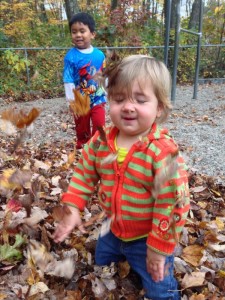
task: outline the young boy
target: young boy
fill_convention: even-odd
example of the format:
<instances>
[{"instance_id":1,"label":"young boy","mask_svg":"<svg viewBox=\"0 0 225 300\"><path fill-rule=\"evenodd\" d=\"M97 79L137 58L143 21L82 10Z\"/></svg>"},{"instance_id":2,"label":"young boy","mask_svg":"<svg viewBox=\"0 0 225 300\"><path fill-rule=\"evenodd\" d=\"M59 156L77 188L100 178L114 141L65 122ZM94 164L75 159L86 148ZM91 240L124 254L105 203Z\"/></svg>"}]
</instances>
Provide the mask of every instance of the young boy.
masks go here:
<instances>
[{"instance_id":1,"label":"young boy","mask_svg":"<svg viewBox=\"0 0 225 300\"><path fill-rule=\"evenodd\" d=\"M98 127L104 126L105 122L105 109L104 105L106 102L106 95L105 91L96 80L97 73L101 73L104 67L105 59L104 53L90 44L95 37L95 21L89 14L81 12L73 16L69 23L72 40L74 47L67 52L64 59L64 67L63 78L67 102L74 101L74 89L82 95L80 96L86 96L90 97L90 109L88 114L79 116L74 114L74 118L76 131L77 141L76 145L77 149L83 148L83 146L96 131ZM90 120L92 123L92 131L90 127Z\"/></svg>"},{"instance_id":2,"label":"young boy","mask_svg":"<svg viewBox=\"0 0 225 300\"><path fill-rule=\"evenodd\" d=\"M185 223L189 208L189 198L188 179L185 165L178 151L178 147L167 130L158 124L165 120L171 107L169 100L170 90L170 73L164 64L151 57L143 55L133 55L124 59L113 69L108 74L108 95L110 110L110 115L113 125L105 130L105 136L97 131L85 146L72 178L67 192L62 197L62 201L72 213L66 214L58 225L54 234L54 240L58 242L63 241L76 226L82 231L84 231L80 215L95 189L96 183L100 181L98 194L100 202L110 224L110 231L100 235L98 239L95 256L96 264L105 265L125 259L129 262L131 268L139 274L146 292L145 296L153 300L180 299L177 289L177 283L173 274L173 253L179 236Z\"/></svg>"}]
</instances>

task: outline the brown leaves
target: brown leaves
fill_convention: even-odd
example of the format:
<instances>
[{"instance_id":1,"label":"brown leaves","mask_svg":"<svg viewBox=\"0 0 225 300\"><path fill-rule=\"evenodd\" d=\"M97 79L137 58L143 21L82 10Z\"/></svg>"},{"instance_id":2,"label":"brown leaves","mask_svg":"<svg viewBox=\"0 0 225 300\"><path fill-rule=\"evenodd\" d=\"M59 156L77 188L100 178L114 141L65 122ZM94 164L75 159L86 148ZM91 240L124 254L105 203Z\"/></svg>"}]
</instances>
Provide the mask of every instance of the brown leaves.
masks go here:
<instances>
[{"instance_id":1,"label":"brown leaves","mask_svg":"<svg viewBox=\"0 0 225 300\"><path fill-rule=\"evenodd\" d=\"M36 119L39 116L40 112L37 108L32 108L30 112L28 114L24 111L22 110L18 111L15 109L9 109L2 112L1 111L0 124L0 130L6 134L7 135L13 135L17 134L15 141L10 152L13 153L23 141L28 134L30 134L33 130L33 123Z\"/></svg>"},{"instance_id":2,"label":"brown leaves","mask_svg":"<svg viewBox=\"0 0 225 300\"><path fill-rule=\"evenodd\" d=\"M82 95L79 90L74 89L73 91L74 93L74 101L72 101L70 102L70 106L72 110L76 116L83 116L87 115L90 110L90 98L88 94L86 94Z\"/></svg>"},{"instance_id":3,"label":"brown leaves","mask_svg":"<svg viewBox=\"0 0 225 300\"><path fill-rule=\"evenodd\" d=\"M206 273L200 272L193 272L190 274L185 274L185 275L182 281L182 287L186 288L190 287L199 286L203 285L205 278Z\"/></svg>"},{"instance_id":4,"label":"brown leaves","mask_svg":"<svg viewBox=\"0 0 225 300\"><path fill-rule=\"evenodd\" d=\"M10 199L7 204L6 207L6 214L8 211L17 212L22 208L22 206L21 201L14 199Z\"/></svg>"},{"instance_id":5,"label":"brown leaves","mask_svg":"<svg viewBox=\"0 0 225 300\"><path fill-rule=\"evenodd\" d=\"M118 157L118 153L117 152L115 153L110 153L108 156L101 160L101 165L110 164L115 161L116 161L117 157Z\"/></svg>"},{"instance_id":6,"label":"brown leaves","mask_svg":"<svg viewBox=\"0 0 225 300\"><path fill-rule=\"evenodd\" d=\"M100 126L97 127L99 128L97 128L100 134L100 137L102 141L107 142L106 133L104 127Z\"/></svg>"},{"instance_id":7,"label":"brown leaves","mask_svg":"<svg viewBox=\"0 0 225 300\"><path fill-rule=\"evenodd\" d=\"M152 194L154 198L157 198L158 194L159 194L160 190L164 184L174 176L178 169L177 156L177 155L169 156L164 160L163 165L160 172L157 174L156 175L154 179L152 191Z\"/></svg>"},{"instance_id":8,"label":"brown leaves","mask_svg":"<svg viewBox=\"0 0 225 300\"><path fill-rule=\"evenodd\" d=\"M106 54L106 67L103 73L104 76L106 77L114 71L119 64L121 60L121 59L117 52L114 50L110 51L112 50L107 49Z\"/></svg>"},{"instance_id":9,"label":"brown leaves","mask_svg":"<svg viewBox=\"0 0 225 300\"><path fill-rule=\"evenodd\" d=\"M201 260L203 256L203 253L204 247L197 245L192 245L184 248L182 253L182 257L185 261L190 263L191 265L195 266L195 267L200 265Z\"/></svg>"},{"instance_id":10,"label":"brown leaves","mask_svg":"<svg viewBox=\"0 0 225 300\"><path fill-rule=\"evenodd\" d=\"M18 169L13 172L13 174L8 178L9 182L22 186L26 183L31 180L32 174L33 173L29 170L20 170Z\"/></svg>"},{"instance_id":11,"label":"brown leaves","mask_svg":"<svg viewBox=\"0 0 225 300\"><path fill-rule=\"evenodd\" d=\"M26 182L30 181L32 174L30 171L26 170L5 169L0 177L0 187L9 190L7 189L11 189L22 188Z\"/></svg>"},{"instance_id":12,"label":"brown leaves","mask_svg":"<svg viewBox=\"0 0 225 300\"><path fill-rule=\"evenodd\" d=\"M119 262L118 267L118 273L121 279L122 278L126 278L128 275L130 271L130 266L128 262L126 261L124 262Z\"/></svg>"},{"instance_id":13,"label":"brown leaves","mask_svg":"<svg viewBox=\"0 0 225 300\"><path fill-rule=\"evenodd\" d=\"M83 226L86 227L90 226L96 223L97 221L102 220L103 220L104 217L105 219L105 213L103 210L102 212L92 217L87 221L83 223Z\"/></svg>"},{"instance_id":14,"label":"brown leaves","mask_svg":"<svg viewBox=\"0 0 225 300\"><path fill-rule=\"evenodd\" d=\"M57 222L60 222L63 218L66 214L67 215L71 214L71 212L68 206L64 205L59 205L61 206L55 206L53 209L52 215L53 219Z\"/></svg>"},{"instance_id":15,"label":"brown leaves","mask_svg":"<svg viewBox=\"0 0 225 300\"><path fill-rule=\"evenodd\" d=\"M224 233L225 191L224 187L216 186L211 177L192 173L190 169L190 179L189 177L191 198L196 200L191 201L191 207L190 214L180 240L181 254L179 255L179 264L177 264L178 258L176 258L176 265L175 270L179 273L183 273L185 277L178 276L184 295L188 295L188 299L219 299L223 294L220 284L222 277L219 275L225 271L224 257L225 249L224 245L225 237Z\"/></svg>"},{"instance_id":16,"label":"brown leaves","mask_svg":"<svg viewBox=\"0 0 225 300\"><path fill-rule=\"evenodd\" d=\"M32 108L32 110L27 114L22 110L21 109L18 113L16 110L12 109L3 111L1 114L1 119L9 121L18 128L21 129L28 126L39 116L40 112L38 109L34 108Z\"/></svg>"},{"instance_id":17,"label":"brown leaves","mask_svg":"<svg viewBox=\"0 0 225 300\"><path fill-rule=\"evenodd\" d=\"M0 228L5 228L1 233L1 246L6 242L13 246L15 234L21 233L34 245L28 257L32 262L28 269L26 256L18 263L14 258L13 273L11 264L1 262L0 268L1 282L1 294L11 293L10 298L17 298L76 299L95 299L103 293L103 299L142 299L138 283L129 270L129 266L124 263L112 268L104 267L97 269L94 259L96 240L101 229L103 216L96 195L91 198L87 214L81 215L84 224L88 229L88 234L82 235L77 229L64 243L55 244L51 238L55 225L55 220L60 220L65 212L61 205L58 211L53 207L58 207L61 193L67 190L67 186L73 171L73 167L76 163L74 147L74 140L68 143L63 140L54 142L47 142L39 148L33 143L29 143L32 147L25 145L12 155L8 154L12 145L9 138L1 138L0 142L1 150L0 154L1 170L0 185L6 185L6 190L12 192L11 196L1 196L0 215ZM197 300L223 300L225 281L224 249L225 237L224 225L225 207L225 186L215 184L214 178L210 178L203 175L190 172L191 204L191 210L186 224L183 230L176 258L175 274L182 290L182 299ZM156 190L173 174L173 168L157 178ZM76 268L71 280L62 276L75 262ZM28 243L18 249L22 254L28 252ZM105 133L103 128L100 129L101 140L105 140ZM29 179L28 169L34 175ZM116 157L109 157L107 161L113 161ZM110 226L106 226L107 233ZM7 209L8 212L4 218Z\"/></svg>"},{"instance_id":18,"label":"brown leaves","mask_svg":"<svg viewBox=\"0 0 225 300\"><path fill-rule=\"evenodd\" d=\"M75 266L74 261L72 257L68 257L62 260L63 261L58 261L54 258L52 254L48 252L45 246L39 242L35 240L30 240L28 247L28 253L27 251L28 261L28 265L33 269L35 265L42 272L47 274L56 276L60 277L71 278L74 272Z\"/></svg>"}]
</instances>

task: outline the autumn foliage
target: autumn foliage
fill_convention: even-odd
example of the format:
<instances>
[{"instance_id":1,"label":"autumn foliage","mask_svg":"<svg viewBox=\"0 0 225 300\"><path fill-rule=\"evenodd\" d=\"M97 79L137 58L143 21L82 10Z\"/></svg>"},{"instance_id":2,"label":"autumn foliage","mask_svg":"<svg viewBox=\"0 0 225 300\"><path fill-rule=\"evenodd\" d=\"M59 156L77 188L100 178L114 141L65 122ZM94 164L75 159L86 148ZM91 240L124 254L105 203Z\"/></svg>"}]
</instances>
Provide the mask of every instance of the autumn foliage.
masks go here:
<instances>
[{"instance_id":1,"label":"autumn foliage","mask_svg":"<svg viewBox=\"0 0 225 300\"><path fill-rule=\"evenodd\" d=\"M0 159L1 164L0 183L0 261L1 291L0 296L4 299L42 299L43 297L51 299L96 299L129 299L142 300L144 294L138 278L132 271L127 261L105 267L96 266L94 258L96 241L101 227L104 214L99 205L96 194L93 195L87 208L81 215L87 234L82 234L76 228L64 243L54 244L52 237L56 223L61 220L64 214L70 213L67 207L61 206L59 202L62 193L66 191L75 165L79 156L74 149L74 142L48 141L43 147L36 147L21 140L14 152L10 151L22 131L26 128L32 118L35 122L41 115L35 118L36 114L30 114L39 109L33 108L29 112L11 111L7 110L3 113L5 126L0 127L1 144ZM182 231L175 255L175 273L182 295L182 300L224 300L225 272L224 257L225 249L224 245L225 235L224 217L225 213L225 186L216 183L215 178L198 174L190 168L189 173L189 180L191 196L191 207L184 230ZM154 184L155 197L158 191L163 182L177 167L173 156L165 164L165 172L158 175ZM19 116L23 121L25 128L19 128L12 124L17 124L15 116ZM100 127L101 139L105 139L105 129ZM9 123L17 129L10 132ZM65 114L61 118L65 123Z\"/></svg>"},{"instance_id":2,"label":"autumn foliage","mask_svg":"<svg viewBox=\"0 0 225 300\"><path fill-rule=\"evenodd\" d=\"M0 42L1 46L9 49L0 50L1 63L0 68L1 83L0 88L0 95L19 100L27 100L39 97L50 98L64 96L62 81L63 58L67 50L72 47L66 14L70 15L74 12L64 12L63 1L54 0L44 7L37 1L1 1L1 10L2 22L0 26ZM129 0L117 1L111 1L105 0L101 3L97 1L75 1L77 11L86 11L93 15L96 21L96 37L92 44L106 51L105 47L118 47L120 57L127 55L141 53L149 54L163 61L164 57L165 29L165 14L164 1L133 1ZM225 49L224 45L224 17L225 7L223 2L207 1L205 5L203 19L201 58L200 63L200 78L223 78L225 65L224 56ZM177 76L178 81L182 83L193 83L196 57L196 36L184 32L180 34L179 62ZM185 8L185 14L181 20L181 28L189 29L190 20L195 14L191 4L198 1L192 1ZM174 26L170 31L170 44L168 65L172 73L173 63L173 48L175 39ZM175 10L172 10L172 19L175 23ZM217 44L217 47L211 46Z\"/></svg>"},{"instance_id":3,"label":"autumn foliage","mask_svg":"<svg viewBox=\"0 0 225 300\"><path fill-rule=\"evenodd\" d=\"M74 101L70 101L70 107L75 115L78 116L83 116L87 115L90 110L90 96L87 94L82 95L79 90L74 89L73 91L74 93Z\"/></svg>"},{"instance_id":4,"label":"autumn foliage","mask_svg":"<svg viewBox=\"0 0 225 300\"><path fill-rule=\"evenodd\" d=\"M40 112L38 109L34 108L32 108L32 110L27 114L22 110L21 110L18 112L13 109L6 110L1 113L1 119L4 120L11 122L14 125L19 129L21 129L30 125L34 122L37 117L39 116Z\"/></svg>"}]
</instances>

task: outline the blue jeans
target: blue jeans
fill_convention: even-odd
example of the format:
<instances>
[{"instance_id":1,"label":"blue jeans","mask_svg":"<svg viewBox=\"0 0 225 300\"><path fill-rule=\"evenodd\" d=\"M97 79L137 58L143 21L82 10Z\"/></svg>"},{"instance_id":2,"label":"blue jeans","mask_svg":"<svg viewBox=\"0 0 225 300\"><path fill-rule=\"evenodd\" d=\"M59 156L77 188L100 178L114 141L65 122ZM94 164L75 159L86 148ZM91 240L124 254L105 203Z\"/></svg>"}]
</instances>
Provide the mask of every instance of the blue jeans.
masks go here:
<instances>
[{"instance_id":1,"label":"blue jeans","mask_svg":"<svg viewBox=\"0 0 225 300\"><path fill-rule=\"evenodd\" d=\"M131 267L141 278L143 286L146 292L145 297L149 298L152 300L179 300L180 296L177 290L177 282L173 275L174 263L174 257L169 255L166 259L167 270L166 275L163 281L159 282L154 282L151 277L146 268L146 252L147 254L146 238L142 238L134 241L126 242L119 240L111 231L103 236L100 235L97 243L95 256L95 260L97 265L110 265L111 262L117 262L122 261L126 259Z\"/></svg>"}]
</instances>

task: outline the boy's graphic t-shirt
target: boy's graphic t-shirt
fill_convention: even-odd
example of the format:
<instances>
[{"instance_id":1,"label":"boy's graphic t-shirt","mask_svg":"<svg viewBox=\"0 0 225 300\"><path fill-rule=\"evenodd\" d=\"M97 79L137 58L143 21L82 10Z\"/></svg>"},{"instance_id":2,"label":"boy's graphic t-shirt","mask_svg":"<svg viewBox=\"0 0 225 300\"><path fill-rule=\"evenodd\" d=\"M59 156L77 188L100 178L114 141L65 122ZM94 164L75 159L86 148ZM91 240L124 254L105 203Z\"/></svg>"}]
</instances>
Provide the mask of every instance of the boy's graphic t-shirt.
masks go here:
<instances>
[{"instance_id":1,"label":"boy's graphic t-shirt","mask_svg":"<svg viewBox=\"0 0 225 300\"><path fill-rule=\"evenodd\" d=\"M92 47L89 51L80 51L76 48L70 49L65 56L64 60L63 83L74 83L76 89L80 89L81 94L88 94L90 97L91 108L96 105L101 104L106 102L106 93L103 87L96 81L95 77L97 72L101 72L105 67L105 57L104 53L100 50L96 48Z\"/></svg>"}]
</instances>

